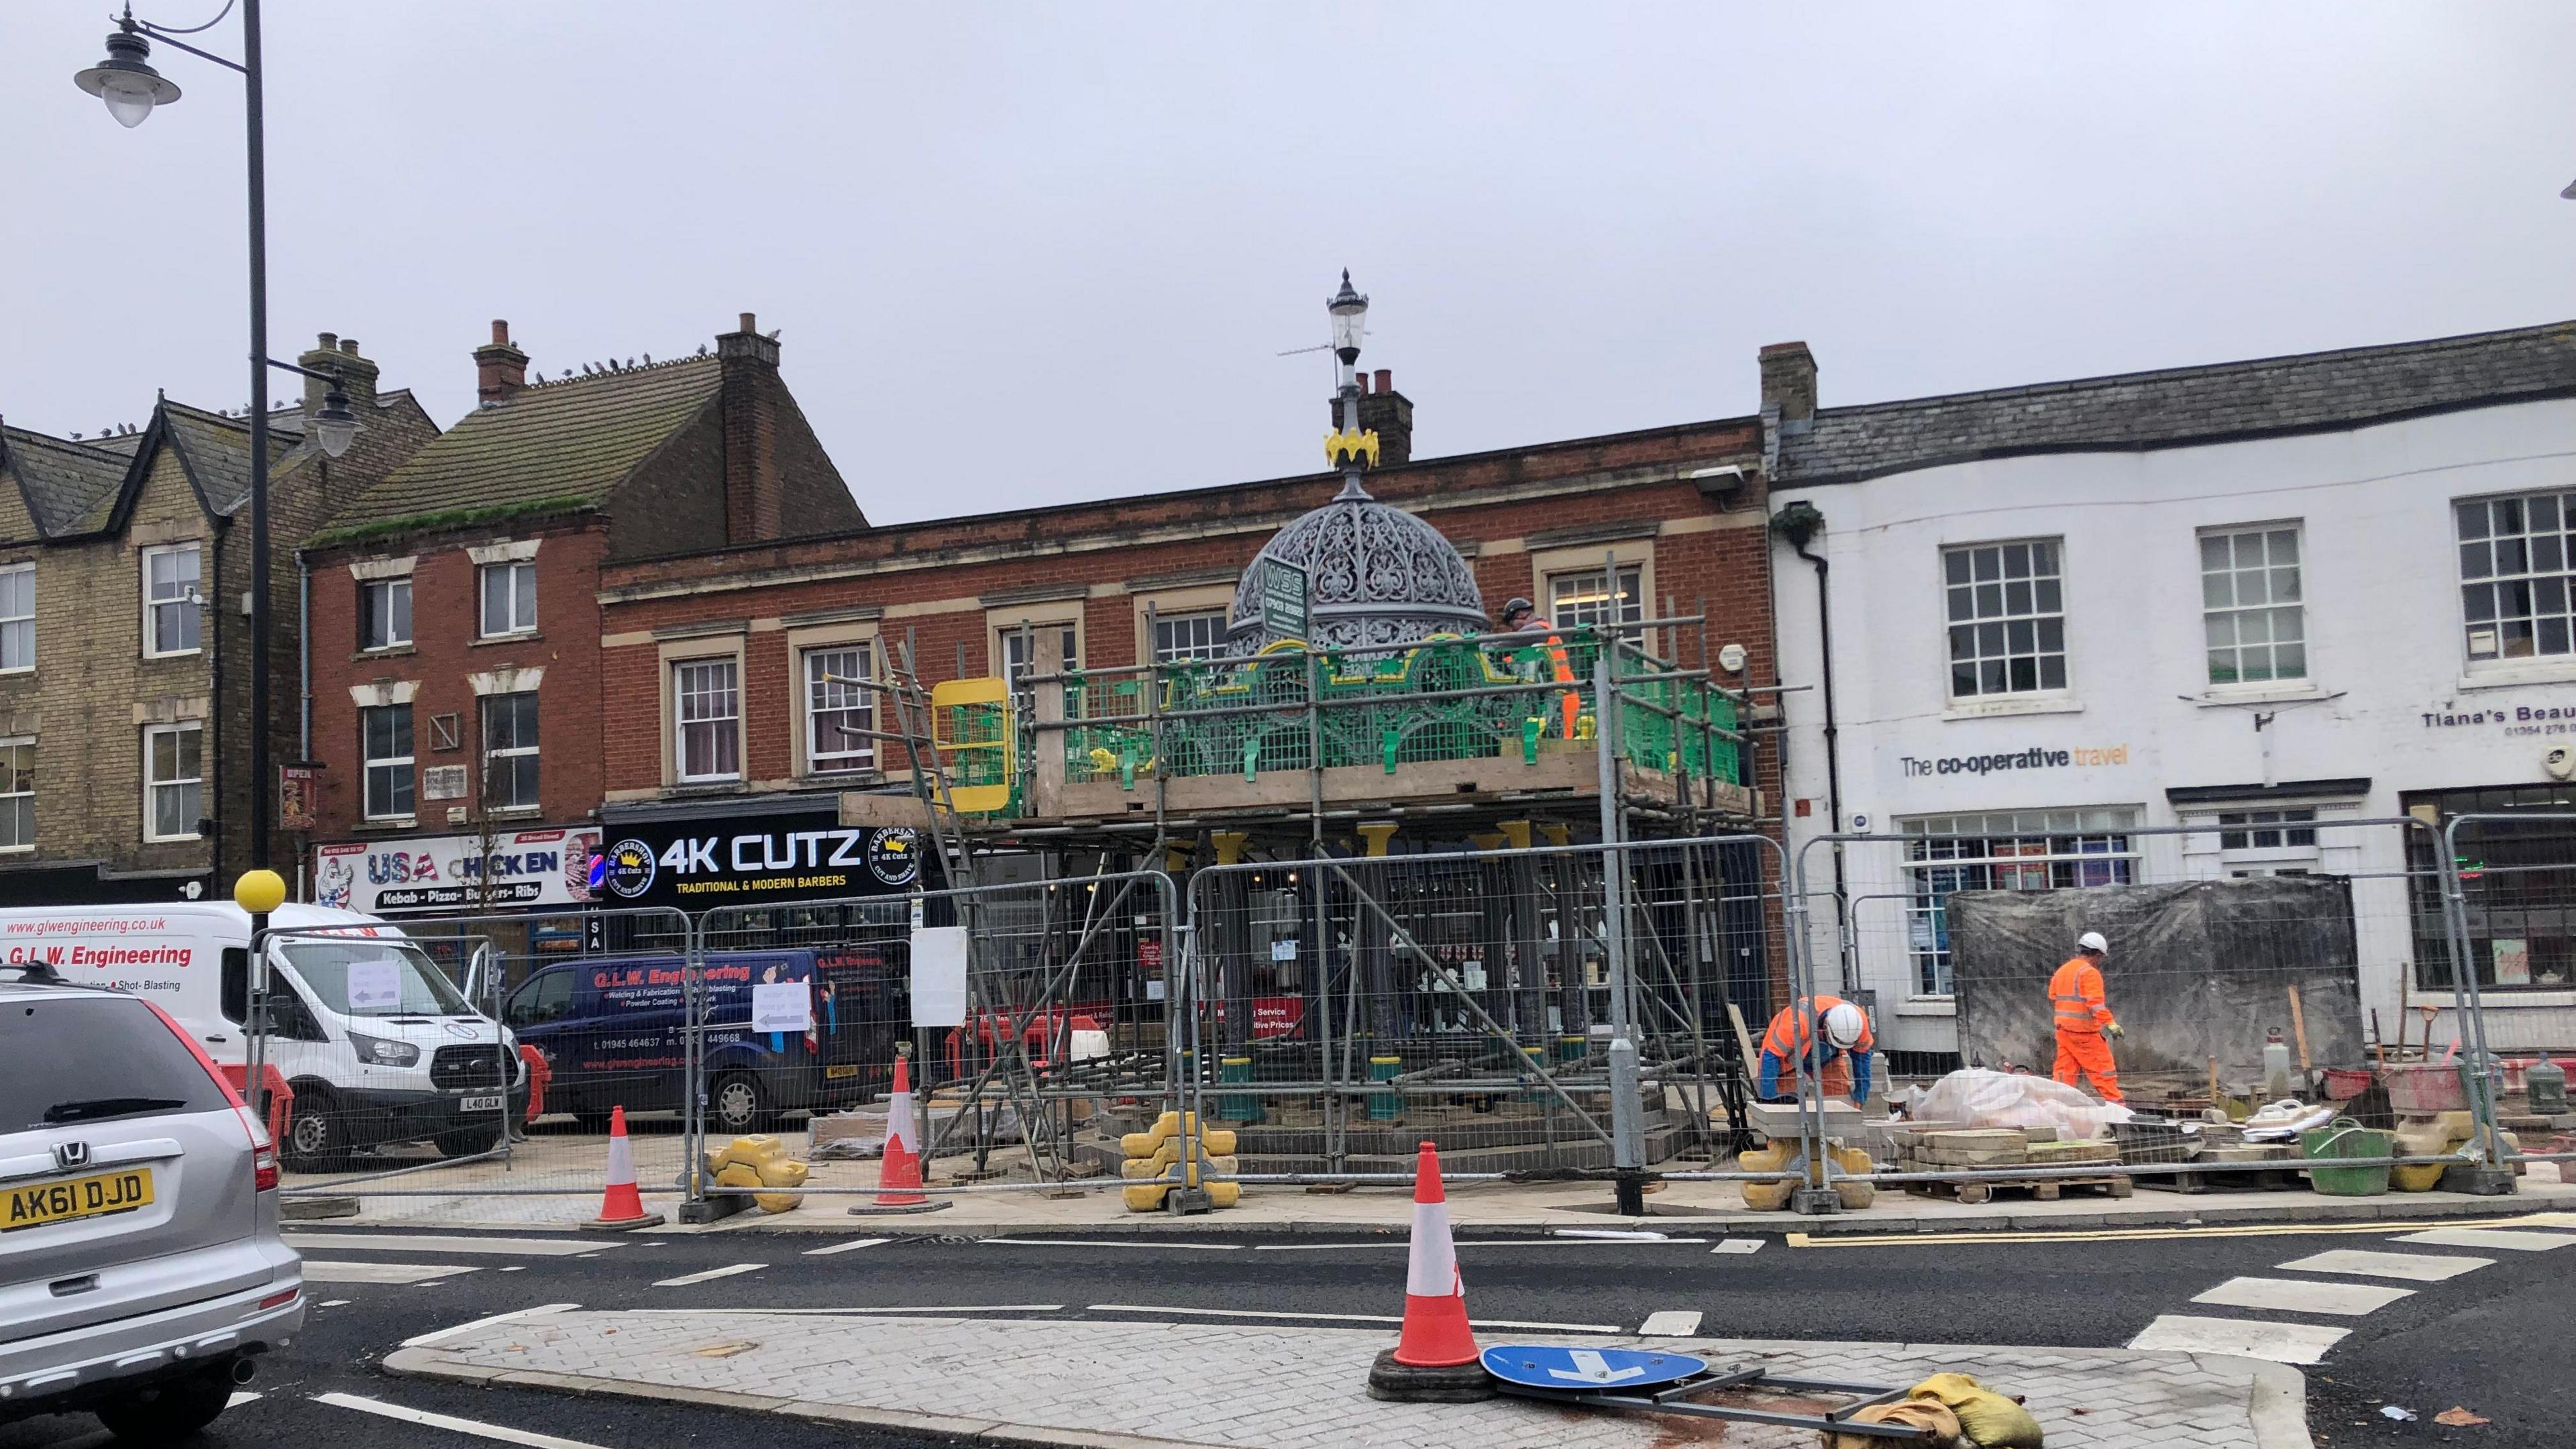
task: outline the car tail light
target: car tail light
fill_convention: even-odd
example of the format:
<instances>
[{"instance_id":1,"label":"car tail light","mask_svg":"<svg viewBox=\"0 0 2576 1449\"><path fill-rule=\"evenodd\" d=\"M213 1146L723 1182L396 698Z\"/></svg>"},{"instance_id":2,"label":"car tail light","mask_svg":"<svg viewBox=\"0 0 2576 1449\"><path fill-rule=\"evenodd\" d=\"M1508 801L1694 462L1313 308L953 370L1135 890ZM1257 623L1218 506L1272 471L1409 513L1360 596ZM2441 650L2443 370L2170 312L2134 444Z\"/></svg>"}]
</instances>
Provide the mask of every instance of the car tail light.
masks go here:
<instances>
[{"instance_id":1,"label":"car tail light","mask_svg":"<svg viewBox=\"0 0 2576 1449\"><path fill-rule=\"evenodd\" d=\"M257 1310L266 1310L283 1306L293 1301L300 1294L300 1288L291 1288L264 1297L257 1305Z\"/></svg>"},{"instance_id":2,"label":"car tail light","mask_svg":"<svg viewBox=\"0 0 2576 1449\"><path fill-rule=\"evenodd\" d=\"M277 1189L280 1183L280 1169L278 1155L274 1145L261 1140L255 1140L254 1154L255 1190L259 1192L268 1192Z\"/></svg>"}]
</instances>

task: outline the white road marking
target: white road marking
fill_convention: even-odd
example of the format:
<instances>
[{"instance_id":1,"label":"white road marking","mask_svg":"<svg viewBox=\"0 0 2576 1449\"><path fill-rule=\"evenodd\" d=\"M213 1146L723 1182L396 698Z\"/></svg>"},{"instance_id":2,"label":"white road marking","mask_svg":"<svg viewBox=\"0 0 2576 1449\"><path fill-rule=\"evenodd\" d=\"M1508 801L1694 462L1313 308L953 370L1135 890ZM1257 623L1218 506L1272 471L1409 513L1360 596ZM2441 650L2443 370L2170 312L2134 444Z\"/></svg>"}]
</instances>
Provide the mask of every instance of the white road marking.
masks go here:
<instances>
[{"instance_id":1,"label":"white road marking","mask_svg":"<svg viewBox=\"0 0 2576 1449\"><path fill-rule=\"evenodd\" d=\"M2376 1285L2254 1277L2235 1277L2192 1298L2197 1303L2295 1313L2314 1313L2350 1317L2364 1316L2412 1294L2417 1290Z\"/></svg>"},{"instance_id":2,"label":"white road marking","mask_svg":"<svg viewBox=\"0 0 2576 1449\"><path fill-rule=\"evenodd\" d=\"M1062 1240L1003 1236L982 1238L976 1241L989 1245L1021 1246L1025 1245L1097 1248L1133 1248L1214 1251L1234 1251L1242 1249L1242 1244L1183 1243L1151 1239L1131 1240Z\"/></svg>"},{"instance_id":3,"label":"white road marking","mask_svg":"<svg viewBox=\"0 0 2576 1449\"><path fill-rule=\"evenodd\" d=\"M1763 1247L1763 1239L1727 1238L1722 1240L1712 1250L1713 1254L1741 1255L1758 1252Z\"/></svg>"},{"instance_id":4,"label":"white road marking","mask_svg":"<svg viewBox=\"0 0 2576 1449\"><path fill-rule=\"evenodd\" d=\"M409 1235L330 1232L282 1233L283 1241L301 1251L338 1251L343 1250L523 1256L571 1256L593 1253L620 1246L614 1242L604 1246L595 1239L510 1237L482 1235Z\"/></svg>"},{"instance_id":5,"label":"white road marking","mask_svg":"<svg viewBox=\"0 0 2576 1449\"><path fill-rule=\"evenodd\" d=\"M1330 1313L1305 1313L1269 1310L1235 1310L1152 1305L1090 1304L1085 1311L1208 1317L1237 1317L1273 1320L1350 1322L1401 1324L1401 1316ZM1606 1334L1624 1334L1620 1326L1529 1321L1470 1319L1471 1327L1561 1331Z\"/></svg>"},{"instance_id":6,"label":"white road marking","mask_svg":"<svg viewBox=\"0 0 2576 1449\"><path fill-rule=\"evenodd\" d=\"M2315 1325L2180 1315L2160 1315L2128 1344L2129 1349L2233 1354L2295 1365L2316 1364L2350 1329Z\"/></svg>"},{"instance_id":7,"label":"white road marking","mask_svg":"<svg viewBox=\"0 0 2576 1449\"><path fill-rule=\"evenodd\" d=\"M529 1449L602 1449L598 1446L580 1441L414 1409L380 1400L338 1392L315 1395L311 1401L467 1435L525 1446Z\"/></svg>"},{"instance_id":8,"label":"white road marking","mask_svg":"<svg viewBox=\"0 0 2576 1449\"><path fill-rule=\"evenodd\" d=\"M321 1308L331 1308L348 1305L352 1300L326 1300L316 1305Z\"/></svg>"},{"instance_id":9,"label":"white road marking","mask_svg":"<svg viewBox=\"0 0 2576 1449\"><path fill-rule=\"evenodd\" d=\"M497 1270L504 1273L526 1271L525 1265L504 1265Z\"/></svg>"},{"instance_id":10,"label":"white road marking","mask_svg":"<svg viewBox=\"0 0 2576 1449\"><path fill-rule=\"evenodd\" d=\"M693 1285L745 1273L760 1271L766 1267L765 1263L745 1262L657 1281L651 1286L667 1288Z\"/></svg>"},{"instance_id":11,"label":"white road marking","mask_svg":"<svg viewBox=\"0 0 2576 1449\"><path fill-rule=\"evenodd\" d=\"M889 1238L861 1238L807 1251L804 1255L811 1256L832 1255L875 1246L891 1241Z\"/></svg>"},{"instance_id":12,"label":"white road marking","mask_svg":"<svg viewBox=\"0 0 2576 1449\"><path fill-rule=\"evenodd\" d=\"M711 1309L628 1309L621 1312L661 1316L795 1316L914 1315L930 1317L986 1313L1057 1312L1064 1310L1064 1304L1022 1304L1018 1305L880 1306L819 1308Z\"/></svg>"},{"instance_id":13,"label":"white road marking","mask_svg":"<svg viewBox=\"0 0 2576 1449\"><path fill-rule=\"evenodd\" d=\"M550 1315L575 1310L580 1305L572 1303L554 1303L483 1317L445 1329L405 1339L401 1346L408 1348L425 1346L442 1342L490 1325L536 1316Z\"/></svg>"},{"instance_id":14,"label":"white road marking","mask_svg":"<svg viewBox=\"0 0 2576 1449\"><path fill-rule=\"evenodd\" d=\"M227 1410L238 1408L261 1399L263 1395L256 1391L239 1390L230 1395L226 1403Z\"/></svg>"},{"instance_id":15,"label":"white road marking","mask_svg":"<svg viewBox=\"0 0 2576 1449\"><path fill-rule=\"evenodd\" d=\"M382 1284L417 1284L479 1270L471 1265L347 1262L324 1261L307 1259L302 1265L303 1277L308 1282Z\"/></svg>"},{"instance_id":16,"label":"white road marking","mask_svg":"<svg viewBox=\"0 0 2576 1449\"><path fill-rule=\"evenodd\" d=\"M1574 1238L1528 1238L1454 1241L1452 1246L1459 1250L1488 1247L1572 1247L1635 1246L1639 1239ZM1254 1244L1254 1251L1323 1251L1410 1248L1407 1240L1398 1238L1386 1241L1350 1242L1304 1244ZM1656 1241L1669 1244L1700 1244L1710 1241L1704 1238L1665 1238L1658 1236Z\"/></svg>"},{"instance_id":17,"label":"white road marking","mask_svg":"<svg viewBox=\"0 0 2576 1449\"><path fill-rule=\"evenodd\" d=\"M1659 1337L1690 1337L1698 1332L1704 1316L1701 1311L1665 1310L1649 1314L1638 1330L1640 1336Z\"/></svg>"},{"instance_id":18,"label":"white road marking","mask_svg":"<svg viewBox=\"0 0 2576 1449\"><path fill-rule=\"evenodd\" d=\"M2466 1256L2388 1253L2358 1250L2331 1250L2276 1265L2281 1270L2344 1274L2424 1282L2442 1282L2493 1264L2495 1259Z\"/></svg>"},{"instance_id":19,"label":"white road marking","mask_svg":"<svg viewBox=\"0 0 2576 1449\"><path fill-rule=\"evenodd\" d=\"M1551 1236L1563 1238L1638 1241L1658 1241L1667 1240L1668 1234L1649 1230L1568 1228L1551 1229Z\"/></svg>"},{"instance_id":20,"label":"white road marking","mask_svg":"<svg viewBox=\"0 0 2576 1449\"><path fill-rule=\"evenodd\" d=\"M2546 1251L2576 1242L2576 1234L2561 1232L2540 1232L2502 1229L2443 1228L2396 1237L2393 1241L2455 1247L2504 1249L2520 1251Z\"/></svg>"}]
</instances>

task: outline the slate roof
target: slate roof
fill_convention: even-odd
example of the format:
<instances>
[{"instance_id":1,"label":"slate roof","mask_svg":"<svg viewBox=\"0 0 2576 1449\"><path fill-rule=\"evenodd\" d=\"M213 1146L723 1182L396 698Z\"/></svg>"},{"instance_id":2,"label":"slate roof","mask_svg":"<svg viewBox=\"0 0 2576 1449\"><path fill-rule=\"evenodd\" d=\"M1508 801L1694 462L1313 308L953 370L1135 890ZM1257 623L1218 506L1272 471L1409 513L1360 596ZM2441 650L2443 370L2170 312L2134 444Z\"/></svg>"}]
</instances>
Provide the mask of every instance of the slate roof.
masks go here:
<instances>
[{"instance_id":1,"label":"slate roof","mask_svg":"<svg viewBox=\"0 0 2576 1449\"><path fill-rule=\"evenodd\" d=\"M330 521L332 534L424 517L549 502L598 502L716 399L720 384L719 359L709 354L530 386L498 406L478 408L391 472Z\"/></svg>"},{"instance_id":2,"label":"slate roof","mask_svg":"<svg viewBox=\"0 0 2576 1449\"><path fill-rule=\"evenodd\" d=\"M96 506L112 505L131 460L128 453L11 427L0 429L0 463L13 478L41 534L49 538L77 529L78 520Z\"/></svg>"},{"instance_id":3,"label":"slate roof","mask_svg":"<svg viewBox=\"0 0 2576 1449\"><path fill-rule=\"evenodd\" d=\"M1779 427L1772 486L1845 482L1980 459L2044 452L2138 450L2275 434L2344 429L2409 416L2512 401L2576 395L2576 321L2506 331L1819 410L1809 427Z\"/></svg>"},{"instance_id":4,"label":"slate roof","mask_svg":"<svg viewBox=\"0 0 2576 1449\"><path fill-rule=\"evenodd\" d=\"M249 421L245 418L228 417L165 400L162 414L208 507L219 515L230 515L247 504L250 482ZM284 461L302 439L303 427L301 410L272 413L269 425L270 468L272 480L283 470Z\"/></svg>"}]
</instances>

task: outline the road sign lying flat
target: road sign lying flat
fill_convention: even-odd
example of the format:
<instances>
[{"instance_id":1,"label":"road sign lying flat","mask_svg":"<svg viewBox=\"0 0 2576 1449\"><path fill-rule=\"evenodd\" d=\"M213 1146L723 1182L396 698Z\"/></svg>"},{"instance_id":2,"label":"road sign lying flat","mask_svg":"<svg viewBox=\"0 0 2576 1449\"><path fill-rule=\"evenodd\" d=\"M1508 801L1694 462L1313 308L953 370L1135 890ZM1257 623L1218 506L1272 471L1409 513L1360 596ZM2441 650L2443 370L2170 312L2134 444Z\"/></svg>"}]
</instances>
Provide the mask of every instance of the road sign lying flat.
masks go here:
<instances>
[{"instance_id":1,"label":"road sign lying flat","mask_svg":"<svg viewBox=\"0 0 2576 1449\"><path fill-rule=\"evenodd\" d=\"M1632 1388L1669 1382L1705 1371L1708 1360L1691 1355L1610 1348L1545 1345L1503 1345L1484 1350L1480 1358L1487 1371L1504 1382L1558 1390Z\"/></svg>"}]
</instances>

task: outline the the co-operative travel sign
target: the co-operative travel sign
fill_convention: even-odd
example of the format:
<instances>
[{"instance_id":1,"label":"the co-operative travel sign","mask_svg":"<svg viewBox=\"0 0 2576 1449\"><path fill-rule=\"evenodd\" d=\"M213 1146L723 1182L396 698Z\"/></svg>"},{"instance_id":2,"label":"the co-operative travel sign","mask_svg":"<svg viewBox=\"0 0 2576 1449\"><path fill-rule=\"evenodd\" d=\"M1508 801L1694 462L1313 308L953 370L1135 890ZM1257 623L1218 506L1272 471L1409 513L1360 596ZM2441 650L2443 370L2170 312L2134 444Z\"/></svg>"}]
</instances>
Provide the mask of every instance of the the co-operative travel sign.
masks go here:
<instances>
[{"instance_id":1,"label":"the co-operative travel sign","mask_svg":"<svg viewBox=\"0 0 2576 1449\"><path fill-rule=\"evenodd\" d=\"M609 907L674 907L693 912L733 905L756 905L896 894L941 887L927 837L906 827L844 827L811 817L783 817L665 821L608 827L595 871L598 901Z\"/></svg>"},{"instance_id":2,"label":"the co-operative travel sign","mask_svg":"<svg viewBox=\"0 0 2576 1449\"><path fill-rule=\"evenodd\" d=\"M1488 1373L1508 1383L1537 1388L1581 1392L1629 1389L1672 1382L1706 1370L1707 1360L1692 1355L1620 1349L1550 1345L1505 1345L1484 1349L1480 1359Z\"/></svg>"}]
</instances>

